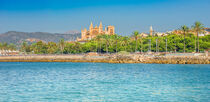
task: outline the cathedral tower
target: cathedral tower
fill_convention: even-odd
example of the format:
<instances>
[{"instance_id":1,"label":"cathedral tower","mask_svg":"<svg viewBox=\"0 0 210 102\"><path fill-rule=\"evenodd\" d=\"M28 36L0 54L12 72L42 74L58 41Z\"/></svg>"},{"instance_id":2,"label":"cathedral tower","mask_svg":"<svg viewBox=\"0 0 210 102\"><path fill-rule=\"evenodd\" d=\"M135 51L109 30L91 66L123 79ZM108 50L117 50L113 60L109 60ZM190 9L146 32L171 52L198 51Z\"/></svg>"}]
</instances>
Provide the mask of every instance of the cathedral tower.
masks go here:
<instances>
[{"instance_id":1,"label":"cathedral tower","mask_svg":"<svg viewBox=\"0 0 210 102\"><path fill-rule=\"evenodd\" d=\"M153 34L153 29L151 25L150 27L150 36L154 35Z\"/></svg>"},{"instance_id":2,"label":"cathedral tower","mask_svg":"<svg viewBox=\"0 0 210 102\"><path fill-rule=\"evenodd\" d=\"M89 27L89 30L86 29L82 29L81 32L81 38L79 39L78 37L77 41L85 41L90 40L95 37L99 35L105 34L110 35L114 35L115 33L115 27L113 26L109 26L105 27L105 30L103 30L103 26L101 21L100 24L97 28L97 26L93 27L93 24L92 21Z\"/></svg>"},{"instance_id":3,"label":"cathedral tower","mask_svg":"<svg viewBox=\"0 0 210 102\"><path fill-rule=\"evenodd\" d=\"M107 29L107 33L110 35L114 35L115 34L115 30L114 26L108 26Z\"/></svg>"},{"instance_id":4,"label":"cathedral tower","mask_svg":"<svg viewBox=\"0 0 210 102\"><path fill-rule=\"evenodd\" d=\"M90 33L92 33L93 29L93 23L91 21L91 24L89 28Z\"/></svg>"},{"instance_id":5,"label":"cathedral tower","mask_svg":"<svg viewBox=\"0 0 210 102\"><path fill-rule=\"evenodd\" d=\"M99 29L99 34L102 34L103 33L103 29L102 22L100 22Z\"/></svg>"}]
</instances>

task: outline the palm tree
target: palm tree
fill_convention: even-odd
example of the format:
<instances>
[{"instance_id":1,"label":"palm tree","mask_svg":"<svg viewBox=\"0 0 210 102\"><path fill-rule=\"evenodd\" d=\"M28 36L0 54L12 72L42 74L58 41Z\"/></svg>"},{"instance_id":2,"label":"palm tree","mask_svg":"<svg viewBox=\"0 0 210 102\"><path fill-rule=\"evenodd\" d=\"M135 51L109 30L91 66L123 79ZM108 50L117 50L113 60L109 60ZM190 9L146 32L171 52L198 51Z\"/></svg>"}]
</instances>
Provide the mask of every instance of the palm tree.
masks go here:
<instances>
[{"instance_id":1,"label":"palm tree","mask_svg":"<svg viewBox=\"0 0 210 102\"><path fill-rule=\"evenodd\" d=\"M133 34L134 37L136 42L135 51L136 53L137 49L137 41L139 32L138 31L134 31Z\"/></svg>"},{"instance_id":2,"label":"palm tree","mask_svg":"<svg viewBox=\"0 0 210 102\"><path fill-rule=\"evenodd\" d=\"M105 35L102 35L102 37L105 42L106 49L106 53L108 53L108 48L109 40L109 36L107 34L103 34Z\"/></svg>"},{"instance_id":3,"label":"palm tree","mask_svg":"<svg viewBox=\"0 0 210 102\"><path fill-rule=\"evenodd\" d=\"M57 49L57 46L55 42L48 42L47 47L47 52L48 54L52 54L56 53Z\"/></svg>"},{"instance_id":4,"label":"palm tree","mask_svg":"<svg viewBox=\"0 0 210 102\"><path fill-rule=\"evenodd\" d=\"M96 37L96 40L99 44L100 49L99 47L100 51L99 51L101 54L101 45L100 41L101 39L101 35L99 35ZM98 53L98 49L97 47L97 51Z\"/></svg>"},{"instance_id":5,"label":"palm tree","mask_svg":"<svg viewBox=\"0 0 210 102\"><path fill-rule=\"evenodd\" d=\"M3 51L4 50L8 50L8 42L7 44L6 42L2 44Z\"/></svg>"},{"instance_id":6,"label":"palm tree","mask_svg":"<svg viewBox=\"0 0 210 102\"><path fill-rule=\"evenodd\" d=\"M139 41L141 44L141 54L143 51L143 38L141 34L140 36L138 36Z\"/></svg>"},{"instance_id":7,"label":"palm tree","mask_svg":"<svg viewBox=\"0 0 210 102\"><path fill-rule=\"evenodd\" d=\"M61 39L59 43L59 46L62 53L63 54L65 44L64 39Z\"/></svg>"},{"instance_id":8,"label":"palm tree","mask_svg":"<svg viewBox=\"0 0 210 102\"><path fill-rule=\"evenodd\" d=\"M197 23L196 21L192 27L194 31L195 33L196 31L197 37L197 52L199 52L199 33L203 32L204 31L204 27L203 24L197 21ZM195 47L196 49L196 44Z\"/></svg>"},{"instance_id":9,"label":"palm tree","mask_svg":"<svg viewBox=\"0 0 210 102\"><path fill-rule=\"evenodd\" d=\"M0 50L3 49L2 44L1 42L0 45Z\"/></svg>"},{"instance_id":10,"label":"palm tree","mask_svg":"<svg viewBox=\"0 0 210 102\"><path fill-rule=\"evenodd\" d=\"M190 32L189 31L189 29L186 25L182 25L184 26L181 26L181 30L183 31L184 37L184 54L185 52L185 44L186 40L185 37L186 33Z\"/></svg>"},{"instance_id":11,"label":"palm tree","mask_svg":"<svg viewBox=\"0 0 210 102\"><path fill-rule=\"evenodd\" d=\"M122 38L122 44L124 47L124 51L127 51L128 42L129 38L126 36Z\"/></svg>"},{"instance_id":12,"label":"palm tree","mask_svg":"<svg viewBox=\"0 0 210 102\"><path fill-rule=\"evenodd\" d=\"M8 45L8 49L14 51L12 50L16 50L16 46L12 43Z\"/></svg>"},{"instance_id":13,"label":"palm tree","mask_svg":"<svg viewBox=\"0 0 210 102\"><path fill-rule=\"evenodd\" d=\"M25 40L22 44L21 49L25 54L26 50L26 49L28 45L26 41Z\"/></svg>"},{"instance_id":14,"label":"palm tree","mask_svg":"<svg viewBox=\"0 0 210 102\"><path fill-rule=\"evenodd\" d=\"M114 36L114 38L116 45L115 51L117 54L117 49L118 45L117 47L118 43L119 37L116 33Z\"/></svg>"},{"instance_id":15,"label":"palm tree","mask_svg":"<svg viewBox=\"0 0 210 102\"><path fill-rule=\"evenodd\" d=\"M74 42L73 49L74 49L74 53L81 53L82 47L81 49L81 44L78 42Z\"/></svg>"}]
</instances>

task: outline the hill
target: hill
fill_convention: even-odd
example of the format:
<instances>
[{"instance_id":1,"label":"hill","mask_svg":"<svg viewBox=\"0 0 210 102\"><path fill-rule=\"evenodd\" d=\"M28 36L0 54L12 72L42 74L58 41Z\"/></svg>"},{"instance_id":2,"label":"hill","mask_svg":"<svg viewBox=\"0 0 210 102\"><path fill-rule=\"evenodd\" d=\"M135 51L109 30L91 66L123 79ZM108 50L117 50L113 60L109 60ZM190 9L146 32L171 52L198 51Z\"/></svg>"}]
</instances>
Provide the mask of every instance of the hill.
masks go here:
<instances>
[{"instance_id":1,"label":"hill","mask_svg":"<svg viewBox=\"0 0 210 102\"><path fill-rule=\"evenodd\" d=\"M75 41L77 37L81 37L81 34L80 33L68 34L53 33L43 32L20 32L14 31L10 31L2 34L0 34L0 42L4 42L18 44L22 43L24 41L32 42L41 41L39 40L46 42L59 42L60 39L64 39L66 41Z\"/></svg>"}]
</instances>

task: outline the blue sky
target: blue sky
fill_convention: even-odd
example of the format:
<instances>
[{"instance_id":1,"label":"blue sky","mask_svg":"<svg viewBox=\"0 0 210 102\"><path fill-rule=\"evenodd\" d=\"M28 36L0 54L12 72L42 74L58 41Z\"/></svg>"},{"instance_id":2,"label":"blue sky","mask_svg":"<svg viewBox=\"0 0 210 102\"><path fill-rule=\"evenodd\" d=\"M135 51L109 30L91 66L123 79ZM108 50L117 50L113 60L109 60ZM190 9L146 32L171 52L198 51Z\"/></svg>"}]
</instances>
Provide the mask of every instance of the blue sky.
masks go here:
<instances>
[{"instance_id":1,"label":"blue sky","mask_svg":"<svg viewBox=\"0 0 210 102\"><path fill-rule=\"evenodd\" d=\"M43 32L57 32L62 33L71 30L77 30L79 31L84 28L89 26L90 22L92 21L94 25L98 25L101 20L104 25L114 25L116 28L116 32L121 35L130 35L133 31L137 30L140 32L148 32L151 25L152 25L155 31L163 32L175 29L184 24L191 26L195 21L199 21L203 23L206 27L210 27L210 13L208 13L210 9L210 0L0 0L0 33L11 31L19 31L34 32L38 31Z\"/></svg>"}]
</instances>

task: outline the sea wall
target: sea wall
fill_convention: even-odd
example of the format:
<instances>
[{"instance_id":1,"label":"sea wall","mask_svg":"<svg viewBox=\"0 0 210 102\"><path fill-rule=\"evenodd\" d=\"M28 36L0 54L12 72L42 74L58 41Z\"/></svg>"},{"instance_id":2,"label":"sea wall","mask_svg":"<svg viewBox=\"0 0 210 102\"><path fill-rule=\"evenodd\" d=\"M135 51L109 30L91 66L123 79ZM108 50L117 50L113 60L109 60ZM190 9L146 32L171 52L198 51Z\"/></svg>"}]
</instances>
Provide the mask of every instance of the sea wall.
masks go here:
<instances>
[{"instance_id":1,"label":"sea wall","mask_svg":"<svg viewBox=\"0 0 210 102\"><path fill-rule=\"evenodd\" d=\"M0 56L0 62L91 62L108 63L148 63L167 64L210 64L210 57L208 56L152 56L135 54L123 55L113 54L109 55L99 55L95 56L81 55L36 55L18 56Z\"/></svg>"},{"instance_id":2,"label":"sea wall","mask_svg":"<svg viewBox=\"0 0 210 102\"><path fill-rule=\"evenodd\" d=\"M110 63L149 63L166 64L210 64L210 57L206 56L157 56L139 55L135 54L133 55L126 55L128 56L122 55L118 55L114 57L116 58L112 57L110 59Z\"/></svg>"}]
</instances>

